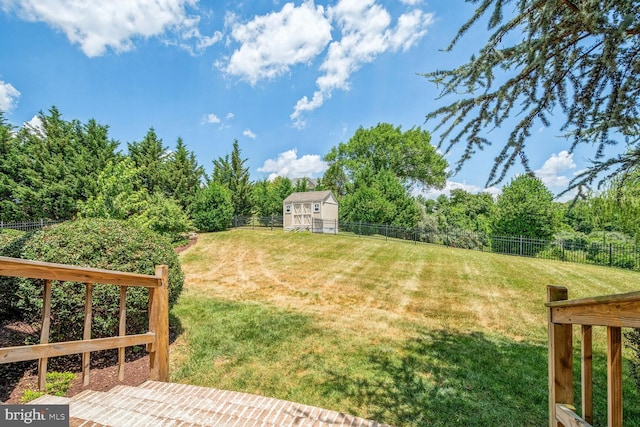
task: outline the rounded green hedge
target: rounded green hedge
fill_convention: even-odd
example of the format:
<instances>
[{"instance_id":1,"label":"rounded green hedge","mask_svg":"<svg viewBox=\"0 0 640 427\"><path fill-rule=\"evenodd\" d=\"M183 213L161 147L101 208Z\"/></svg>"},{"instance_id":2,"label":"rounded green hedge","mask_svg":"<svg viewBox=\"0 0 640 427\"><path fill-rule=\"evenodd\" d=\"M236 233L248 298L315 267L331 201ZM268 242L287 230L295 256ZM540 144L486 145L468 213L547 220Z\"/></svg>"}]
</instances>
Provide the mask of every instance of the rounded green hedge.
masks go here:
<instances>
[{"instance_id":1,"label":"rounded green hedge","mask_svg":"<svg viewBox=\"0 0 640 427\"><path fill-rule=\"evenodd\" d=\"M20 258L135 273L154 274L156 265L166 264L169 268L169 307L173 306L182 290L184 278L177 255L169 241L163 237L124 221L100 219L84 219L62 223L31 233L7 246L14 253L1 255L16 256L17 251ZM54 282L52 289L51 324L50 335L52 341L81 339L84 315L85 286L81 283L69 282L60 283ZM12 279L13 283L11 287L3 286L0 290L0 300L4 301L0 307L3 311L19 313L23 320L32 323L39 323L41 319L43 281ZM117 335L119 311L119 286L95 284L93 294L93 314L92 337L96 338ZM147 288L129 287L127 291L127 333L142 333L148 329L148 292Z\"/></svg>"}]
</instances>

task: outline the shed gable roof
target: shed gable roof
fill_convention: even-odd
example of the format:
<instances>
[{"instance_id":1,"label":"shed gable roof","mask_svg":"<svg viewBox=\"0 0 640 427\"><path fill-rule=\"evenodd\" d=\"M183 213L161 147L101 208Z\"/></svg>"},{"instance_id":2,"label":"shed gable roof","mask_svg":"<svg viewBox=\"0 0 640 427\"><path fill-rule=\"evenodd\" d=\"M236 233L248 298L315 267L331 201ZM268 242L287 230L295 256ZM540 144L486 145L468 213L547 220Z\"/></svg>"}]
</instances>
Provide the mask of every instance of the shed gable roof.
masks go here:
<instances>
[{"instance_id":1,"label":"shed gable roof","mask_svg":"<svg viewBox=\"0 0 640 427\"><path fill-rule=\"evenodd\" d=\"M284 203L293 203L316 202L329 202L337 204L337 200L329 189L324 191L319 191L301 192L293 193L284 199Z\"/></svg>"}]
</instances>

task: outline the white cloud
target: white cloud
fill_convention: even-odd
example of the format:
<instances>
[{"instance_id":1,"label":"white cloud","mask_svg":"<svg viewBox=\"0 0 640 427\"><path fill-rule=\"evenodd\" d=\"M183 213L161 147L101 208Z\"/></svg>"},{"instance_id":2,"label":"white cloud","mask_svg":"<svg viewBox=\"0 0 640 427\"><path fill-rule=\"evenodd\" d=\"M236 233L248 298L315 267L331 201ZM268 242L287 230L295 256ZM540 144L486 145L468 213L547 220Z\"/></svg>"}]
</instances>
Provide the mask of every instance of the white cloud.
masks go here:
<instances>
[{"instance_id":1,"label":"white cloud","mask_svg":"<svg viewBox=\"0 0 640 427\"><path fill-rule=\"evenodd\" d=\"M407 50L426 34L428 27L433 23L433 15L416 9L399 17L395 28L391 27L392 20L388 11L371 0L340 0L336 6L329 8L328 13L332 21L336 23L341 33L341 39L331 43L325 60L319 68L323 74L316 80L317 90L310 99L306 95L297 102L290 117L296 127L304 127L303 113L320 107L335 89L349 90L349 77L364 64L372 62L377 56L388 51Z\"/></svg>"},{"instance_id":2,"label":"white cloud","mask_svg":"<svg viewBox=\"0 0 640 427\"><path fill-rule=\"evenodd\" d=\"M421 1L423 0L400 0L400 2L406 5L413 6L417 5L423 2Z\"/></svg>"},{"instance_id":3,"label":"white cloud","mask_svg":"<svg viewBox=\"0 0 640 427\"><path fill-rule=\"evenodd\" d=\"M232 27L231 37L242 45L231 55L227 65L222 68L226 73L237 76L254 85L260 80L273 78L288 72L291 66L298 64L308 63L323 51L331 39L331 25L326 17L322 6L315 6L313 1L306 1L297 7L292 3L286 3L280 11L257 17L247 23L239 23L236 16L227 17L228 24Z\"/></svg>"},{"instance_id":4,"label":"white cloud","mask_svg":"<svg viewBox=\"0 0 640 427\"><path fill-rule=\"evenodd\" d=\"M247 129L243 131L243 135L248 137L252 139L255 139L257 135L249 129Z\"/></svg>"},{"instance_id":5,"label":"white cloud","mask_svg":"<svg viewBox=\"0 0 640 427\"><path fill-rule=\"evenodd\" d=\"M23 126L24 128L28 129L31 134L36 135L41 134L39 135L44 135L44 130L43 123L39 116L35 115L30 121L24 123Z\"/></svg>"},{"instance_id":6,"label":"white cloud","mask_svg":"<svg viewBox=\"0 0 640 427\"><path fill-rule=\"evenodd\" d=\"M213 113L209 113L209 114L204 115L203 119L203 123L215 124L221 122L221 120L217 115Z\"/></svg>"},{"instance_id":7,"label":"white cloud","mask_svg":"<svg viewBox=\"0 0 640 427\"><path fill-rule=\"evenodd\" d=\"M554 153L546 160L541 168L534 171L535 174L548 188L567 187L570 181L570 178L562 174L577 167L573 159L573 154L565 150L558 153Z\"/></svg>"},{"instance_id":8,"label":"white cloud","mask_svg":"<svg viewBox=\"0 0 640 427\"><path fill-rule=\"evenodd\" d=\"M21 94L16 88L9 83L0 80L0 111L7 112L11 112L16 106L19 98Z\"/></svg>"},{"instance_id":9,"label":"white cloud","mask_svg":"<svg viewBox=\"0 0 640 427\"><path fill-rule=\"evenodd\" d=\"M428 199L436 199L438 196L443 195L449 196L452 190L457 189L461 189L473 194L484 192L491 194L495 199L501 192L500 188L494 187L483 188L475 185L451 181L447 181L444 188L440 190L432 188L415 190L414 195L421 195Z\"/></svg>"},{"instance_id":10,"label":"white cloud","mask_svg":"<svg viewBox=\"0 0 640 427\"><path fill-rule=\"evenodd\" d=\"M226 119L229 120L233 119L236 116L232 113L230 112L226 115Z\"/></svg>"},{"instance_id":11,"label":"white cloud","mask_svg":"<svg viewBox=\"0 0 640 427\"><path fill-rule=\"evenodd\" d=\"M87 56L94 57L103 55L109 47L116 52L125 52L134 48L134 38L148 38L162 35L169 31L174 32L179 41L175 44L185 47L189 41L195 46L188 48L192 51L204 49L222 38L222 34L216 32L211 36L202 36L198 28L200 17L187 14L186 7L197 7L197 0L121 0L99 1L57 0L0 0L0 5L6 11L13 11L22 19L35 22L44 22L54 28L63 32L71 42L78 45Z\"/></svg>"},{"instance_id":12,"label":"white cloud","mask_svg":"<svg viewBox=\"0 0 640 427\"><path fill-rule=\"evenodd\" d=\"M322 174L327 168L327 164L322 159L320 155L304 155L298 158L296 149L291 149L278 155L277 159L270 159L266 160L261 168L258 168L258 172L270 173L269 180L273 180L278 176L291 178L312 177Z\"/></svg>"}]
</instances>

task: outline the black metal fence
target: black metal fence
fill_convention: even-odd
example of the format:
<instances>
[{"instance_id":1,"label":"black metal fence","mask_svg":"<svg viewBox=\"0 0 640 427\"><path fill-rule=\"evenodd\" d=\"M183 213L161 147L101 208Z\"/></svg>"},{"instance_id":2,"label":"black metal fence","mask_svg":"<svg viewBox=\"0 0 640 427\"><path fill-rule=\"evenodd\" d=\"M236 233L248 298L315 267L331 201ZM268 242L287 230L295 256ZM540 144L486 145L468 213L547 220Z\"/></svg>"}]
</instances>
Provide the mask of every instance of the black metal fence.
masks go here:
<instances>
[{"instance_id":1,"label":"black metal fence","mask_svg":"<svg viewBox=\"0 0 640 427\"><path fill-rule=\"evenodd\" d=\"M400 227L386 224L348 223L336 223L332 220L323 225L322 220L315 219L309 231L322 233L331 228L330 234L339 233L348 235L378 239L398 239L416 244L420 243L437 244L452 247L518 256L533 257L545 259L622 268L640 271L640 249L634 244L600 241L591 241L585 238L579 238L563 240L546 240L521 237L488 235L460 230L439 231L421 227L411 228ZM236 217L233 222L233 227L262 227L279 228L283 226L282 217Z\"/></svg>"},{"instance_id":2,"label":"black metal fence","mask_svg":"<svg viewBox=\"0 0 640 427\"><path fill-rule=\"evenodd\" d=\"M416 244L421 243L436 244L459 248L512 255L622 268L640 271L640 248L634 244L590 240L585 238L575 238L563 240L546 240L509 236L497 236L458 230L439 231L422 227L412 228L399 227L387 224L339 223L333 220L327 221L314 219L308 229L315 233L341 234L378 239L396 239ZM232 219L230 227L283 229L283 216L258 217L254 216L238 216ZM28 231L63 222L62 220L39 220L35 221L7 223L0 221L0 228Z\"/></svg>"},{"instance_id":3,"label":"black metal fence","mask_svg":"<svg viewBox=\"0 0 640 427\"><path fill-rule=\"evenodd\" d=\"M6 222L0 221L0 229L11 229L25 231L29 231L42 228L46 226L57 224L62 222L66 220L38 220L36 221L14 222Z\"/></svg>"}]
</instances>

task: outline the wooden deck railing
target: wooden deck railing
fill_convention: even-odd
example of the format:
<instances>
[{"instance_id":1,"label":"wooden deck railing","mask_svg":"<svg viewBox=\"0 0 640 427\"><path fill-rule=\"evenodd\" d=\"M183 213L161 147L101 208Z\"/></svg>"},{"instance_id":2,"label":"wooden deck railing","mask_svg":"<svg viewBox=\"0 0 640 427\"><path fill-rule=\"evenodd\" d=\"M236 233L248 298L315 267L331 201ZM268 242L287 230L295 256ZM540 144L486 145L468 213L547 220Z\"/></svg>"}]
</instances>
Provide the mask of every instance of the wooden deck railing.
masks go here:
<instances>
[{"instance_id":1,"label":"wooden deck railing","mask_svg":"<svg viewBox=\"0 0 640 427\"><path fill-rule=\"evenodd\" d=\"M549 354L549 426L590 426L593 421L592 346L592 326L603 326L607 328L607 415L609 427L622 427L623 419L622 378L622 327L640 328L640 292L636 292L598 297L568 300L568 290L564 287L547 286L547 293ZM573 369L573 325L580 325L582 338L581 343L581 417L576 414L574 404Z\"/></svg>"},{"instance_id":2,"label":"wooden deck railing","mask_svg":"<svg viewBox=\"0 0 640 427\"><path fill-rule=\"evenodd\" d=\"M156 266L155 275L146 275L80 267L4 257L0 257L0 276L19 277L44 280L42 319L39 344L22 346L0 348L0 363L10 363L29 360L39 360L38 369L38 385L40 390L45 390L47 365L48 358L52 357L75 354L82 354L82 375L84 384L89 385L90 352L118 348L119 372L119 380L124 380L124 351L127 346L146 345L150 356L150 379L161 381L169 381L169 349L168 300L168 266ZM85 283L85 310L83 339L76 341L49 343L49 326L51 314L51 291L54 281L71 281ZM95 283L120 286L119 336L114 337L91 339L92 306L92 288ZM126 336L126 288L136 286L149 288L149 327L146 333Z\"/></svg>"}]
</instances>

